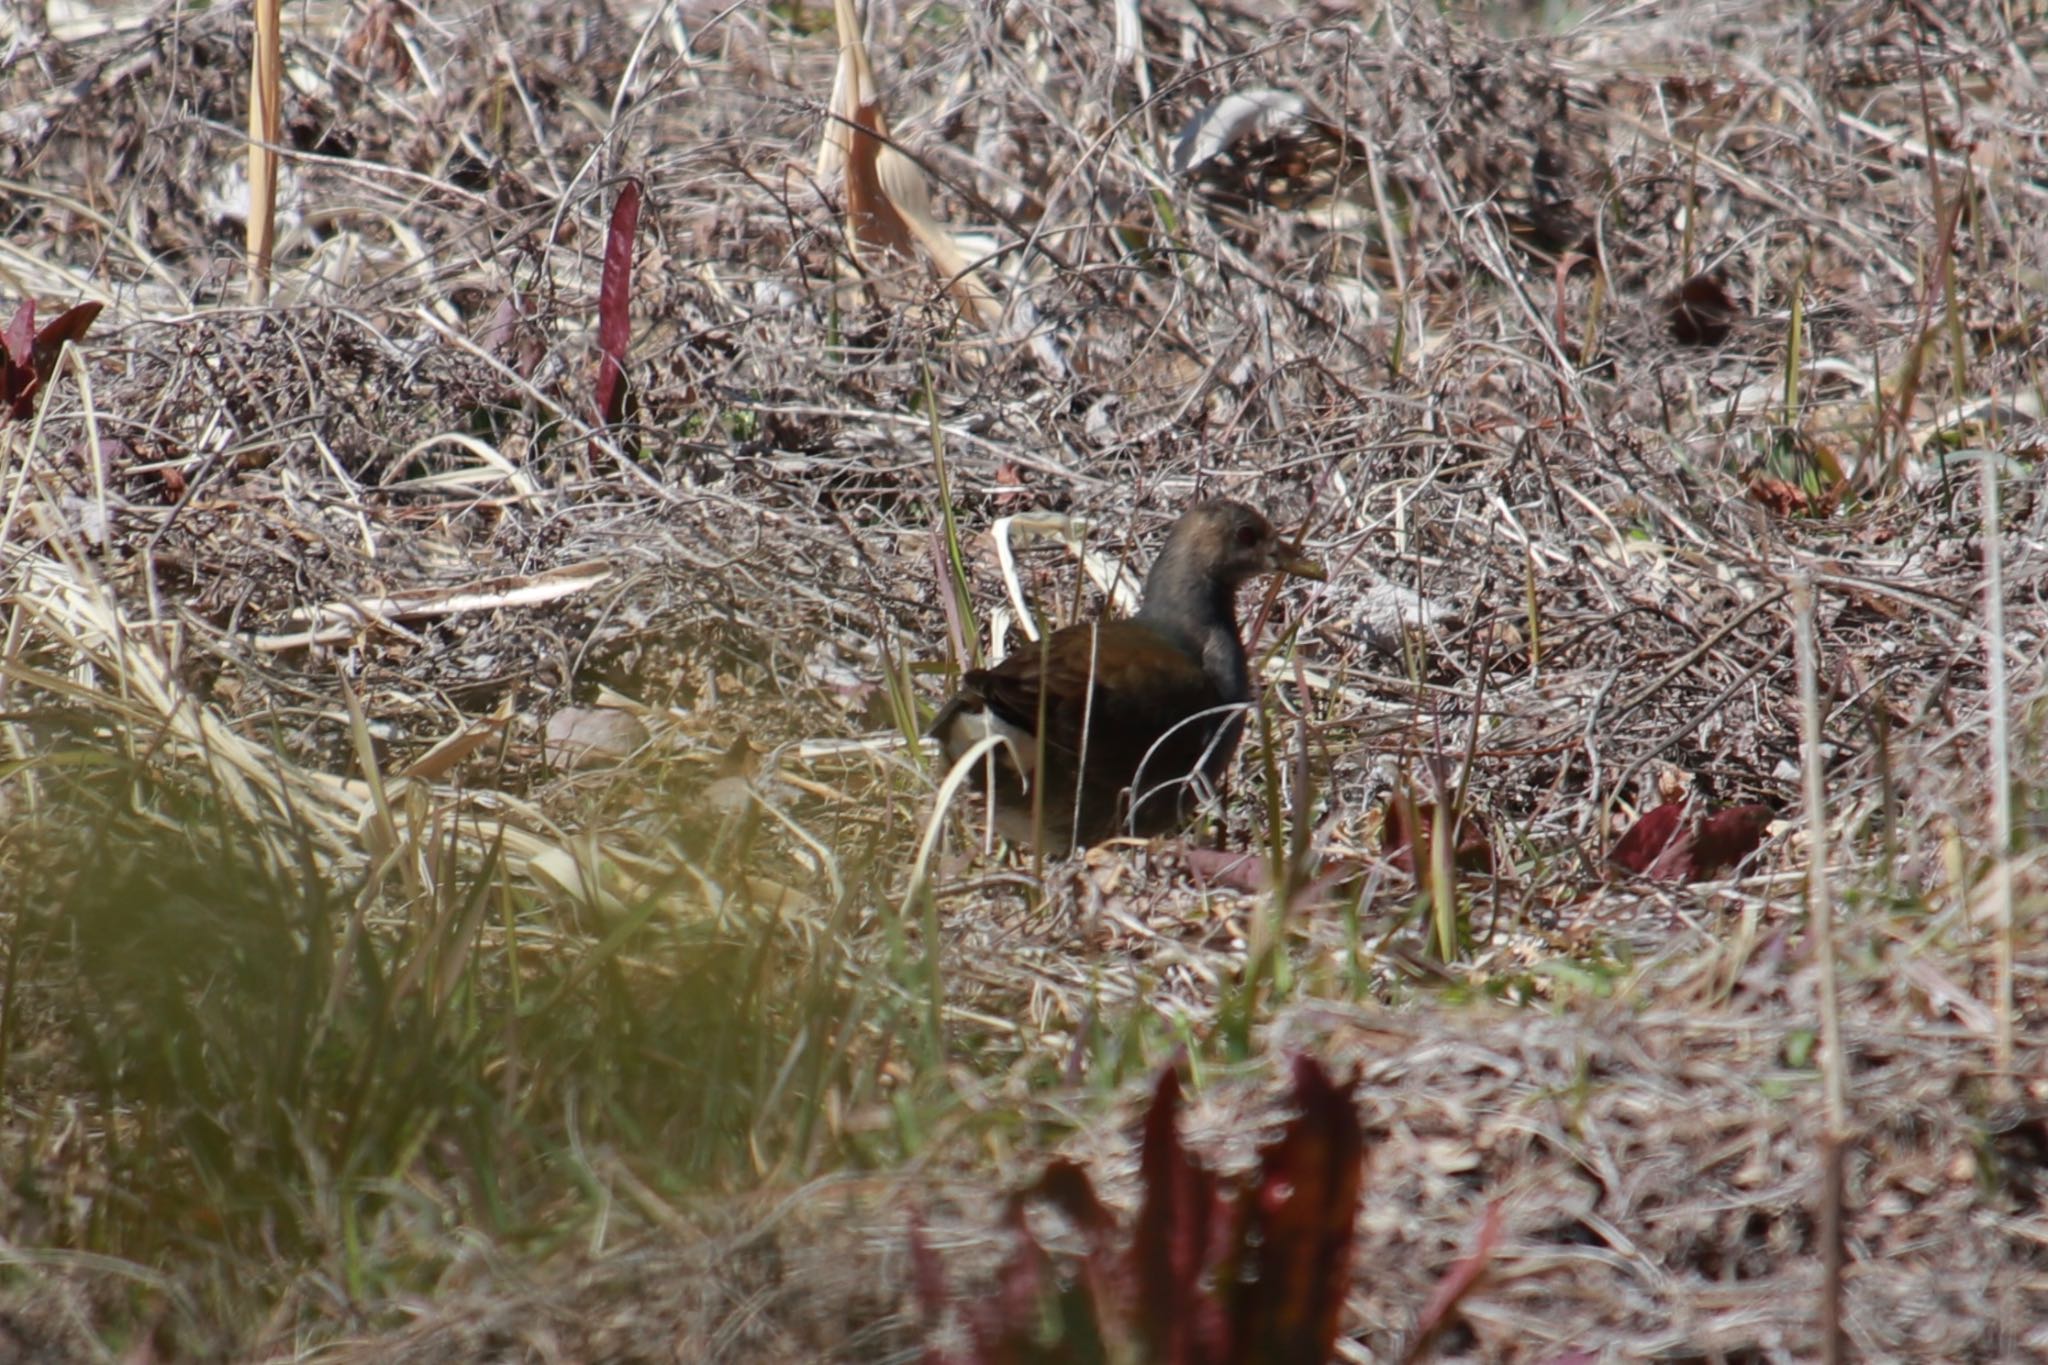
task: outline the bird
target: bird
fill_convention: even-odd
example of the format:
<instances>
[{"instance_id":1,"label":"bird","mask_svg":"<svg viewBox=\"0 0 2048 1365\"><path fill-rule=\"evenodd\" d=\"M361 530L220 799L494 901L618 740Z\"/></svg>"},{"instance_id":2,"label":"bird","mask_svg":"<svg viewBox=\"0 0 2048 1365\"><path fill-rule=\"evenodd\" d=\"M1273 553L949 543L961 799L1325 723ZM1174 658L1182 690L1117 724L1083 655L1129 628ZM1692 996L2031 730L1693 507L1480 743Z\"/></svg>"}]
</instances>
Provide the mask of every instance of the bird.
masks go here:
<instances>
[{"instance_id":1,"label":"bird","mask_svg":"<svg viewBox=\"0 0 2048 1365\"><path fill-rule=\"evenodd\" d=\"M987 750L970 777L976 790L992 797L993 827L1010 841L1056 857L1124 833L1150 838L1185 825L1205 787L1213 787L1236 750L1251 694L1250 671L1236 616L1236 591L1253 578L1273 572L1321 581L1322 566L1286 544L1265 516L1242 502L1220 499L1195 503L1175 523L1145 580L1136 616L1069 625L985 668L970 670L927 728L951 766L992 733L1006 741Z\"/></svg>"}]
</instances>

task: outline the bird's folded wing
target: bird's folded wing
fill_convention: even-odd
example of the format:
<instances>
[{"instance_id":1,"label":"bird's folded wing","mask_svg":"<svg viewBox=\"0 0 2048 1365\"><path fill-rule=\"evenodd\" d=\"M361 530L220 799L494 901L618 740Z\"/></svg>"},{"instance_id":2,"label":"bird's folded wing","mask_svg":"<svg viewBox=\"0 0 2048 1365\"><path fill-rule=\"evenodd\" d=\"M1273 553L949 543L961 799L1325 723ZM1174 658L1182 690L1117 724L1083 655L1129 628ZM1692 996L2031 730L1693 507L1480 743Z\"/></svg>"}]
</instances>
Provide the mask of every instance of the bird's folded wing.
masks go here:
<instances>
[{"instance_id":1,"label":"bird's folded wing","mask_svg":"<svg viewBox=\"0 0 2048 1365\"><path fill-rule=\"evenodd\" d=\"M1079 752L1085 715L1091 735L1091 747L1144 739L1139 750L1178 721L1220 703L1220 696L1196 659L1152 628L1134 620L1062 628L1045 641L1043 649L1027 645L994 667L969 673L964 680L968 691L980 697L993 714L1027 733L1037 733L1043 693L1046 744L1069 753Z\"/></svg>"}]
</instances>

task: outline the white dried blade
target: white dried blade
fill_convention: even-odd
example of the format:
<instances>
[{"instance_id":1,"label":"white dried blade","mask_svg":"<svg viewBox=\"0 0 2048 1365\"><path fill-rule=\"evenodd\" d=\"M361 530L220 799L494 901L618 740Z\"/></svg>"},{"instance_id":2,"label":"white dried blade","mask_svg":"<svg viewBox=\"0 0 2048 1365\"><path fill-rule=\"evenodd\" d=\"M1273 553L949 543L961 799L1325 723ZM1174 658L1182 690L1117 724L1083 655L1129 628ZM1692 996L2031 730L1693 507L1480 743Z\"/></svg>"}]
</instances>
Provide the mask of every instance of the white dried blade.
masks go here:
<instances>
[{"instance_id":1,"label":"white dried blade","mask_svg":"<svg viewBox=\"0 0 2048 1365\"><path fill-rule=\"evenodd\" d=\"M37 678L38 684L62 689L82 703L124 711L132 724L151 727L161 738L158 749L198 760L231 805L256 828L274 828L279 814L289 810L324 855L339 857L362 850L387 859L420 842L424 822L447 814L447 802L427 784L402 777L389 779L381 839L364 842L364 821L378 816L378 804L371 783L300 768L285 755L253 747L208 708L181 690L163 659L143 642L148 633L122 621L107 596L60 562L37 556L18 562L15 600L33 624L60 640L109 681L105 688L57 678ZM464 818L460 826L465 843L476 849L499 843L514 872L559 870L560 846L506 820Z\"/></svg>"},{"instance_id":2,"label":"white dried blade","mask_svg":"<svg viewBox=\"0 0 2048 1365\"><path fill-rule=\"evenodd\" d=\"M1114 35L1112 53L1112 64L1118 68L1131 66L1135 76L1143 77L1142 40L1143 33L1138 0L1113 0Z\"/></svg>"},{"instance_id":3,"label":"white dried blade","mask_svg":"<svg viewBox=\"0 0 2048 1365\"><path fill-rule=\"evenodd\" d=\"M812 738L798 741L790 751L806 761L856 754L884 755L904 750L908 747L902 733L892 730L878 735L838 739L828 738Z\"/></svg>"},{"instance_id":4,"label":"white dried blade","mask_svg":"<svg viewBox=\"0 0 2048 1365\"><path fill-rule=\"evenodd\" d=\"M1000 518L991 527L990 534L997 554L1000 571L1019 626L1028 640L1035 642L1039 637L1034 618L1027 605L1015 560L1013 537L1021 533L1034 537L1055 536L1071 546L1076 544L1081 531L1071 518L1056 513L1031 512L1008 515Z\"/></svg>"},{"instance_id":5,"label":"white dried blade","mask_svg":"<svg viewBox=\"0 0 2048 1365\"><path fill-rule=\"evenodd\" d=\"M409 467L419 456L444 444L456 445L476 455L486 468L454 468L401 480L386 477L382 485L391 488L488 488L502 482L508 484L523 498L538 499L541 492L529 475L515 466L493 446L465 433L442 432L417 443L403 453L393 467L394 471Z\"/></svg>"},{"instance_id":6,"label":"white dried blade","mask_svg":"<svg viewBox=\"0 0 2048 1365\"><path fill-rule=\"evenodd\" d=\"M1186 175L1230 150L1241 139L1249 135L1270 139L1285 133L1305 131L1311 111L1306 99L1296 92L1262 87L1229 93L1198 111L1180 131L1170 158L1175 174Z\"/></svg>"},{"instance_id":7,"label":"white dried blade","mask_svg":"<svg viewBox=\"0 0 2048 1365\"><path fill-rule=\"evenodd\" d=\"M532 852L524 859L523 870L546 888L594 912L604 921L617 921L628 914L628 902L607 885L608 878L601 864L579 857L561 846L549 846Z\"/></svg>"},{"instance_id":8,"label":"white dried blade","mask_svg":"<svg viewBox=\"0 0 2048 1365\"><path fill-rule=\"evenodd\" d=\"M542 605L587 590L607 580L614 570L607 560L591 560L527 575L503 575L458 587L420 589L295 609L285 619L315 627L306 631L257 637L251 644L259 651L276 652L349 637L371 623L390 625L398 621Z\"/></svg>"},{"instance_id":9,"label":"white dried blade","mask_svg":"<svg viewBox=\"0 0 2048 1365\"><path fill-rule=\"evenodd\" d=\"M881 146L876 157L876 170L880 188L954 295L979 325L992 330L1001 324L1004 308L970 261L951 232L936 221L931 212L928 187L920 167L893 147Z\"/></svg>"},{"instance_id":10,"label":"white dried blade","mask_svg":"<svg viewBox=\"0 0 2048 1365\"><path fill-rule=\"evenodd\" d=\"M109 679L118 695L139 706L160 730L166 744L203 764L219 789L251 824L264 828L281 810L300 815L327 852L338 853L348 846L356 812L339 807L329 789L276 753L254 748L178 684L165 660L145 642L150 632L124 620L107 594L68 565L37 555L18 565L15 601L38 624L63 640L83 659Z\"/></svg>"},{"instance_id":11,"label":"white dried blade","mask_svg":"<svg viewBox=\"0 0 2048 1365\"><path fill-rule=\"evenodd\" d=\"M2013 1064L2013 1021L2015 1010L2015 923L2013 782L2010 725L2010 691L2007 668L2002 526L1999 483L2002 462L1988 449L1980 454L1983 561L1984 639L1986 662L1987 745L1991 771L1994 858L1990 880L1996 904L1993 1003L1995 1025L1994 1064L2001 1075L2010 1076Z\"/></svg>"},{"instance_id":12,"label":"white dried blade","mask_svg":"<svg viewBox=\"0 0 2048 1365\"><path fill-rule=\"evenodd\" d=\"M131 297L108 290L104 283L83 272L76 271L0 239L0 260L6 263L11 281L9 294L46 296L100 302L109 310L121 310L131 316L142 316Z\"/></svg>"},{"instance_id":13,"label":"white dried blade","mask_svg":"<svg viewBox=\"0 0 2048 1365\"><path fill-rule=\"evenodd\" d=\"M834 0L835 24L839 45L833 86L827 104L828 114L815 164L816 180L823 187L845 174L852 143L854 116L865 98L873 98L873 81L852 0Z\"/></svg>"},{"instance_id":14,"label":"white dried blade","mask_svg":"<svg viewBox=\"0 0 2048 1365\"><path fill-rule=\"evenodd\" d=\"M1067 546L1118 614L1133 615L1141 604L1134 579L1125 571L1121 561L1088 548L1085 539L1089 526L1084 520L1057 513L1038 511L1005 515L993 524L991 532L1005 586L1021 629L1030 641L1039 638L1019 578L1013 547L1018 538L1054 538Z\"/></svg>"},{"instance_id":15,"label":"white dried blade","mask_svg":"<svg viewBox=\"0 0 2048 1365\"><path fill-rule=\"evenodd\" d=\"M931 857L936 847L946 814L959 791L970 779L976 765L997 747L1008 747L1015 756L1015 746L1005 734L992 732L965 750L952 766L938 788L932 814L923 833L899 911L900 918L908 922L912 901L926 882Z\"/></svg>"}]
</instances>

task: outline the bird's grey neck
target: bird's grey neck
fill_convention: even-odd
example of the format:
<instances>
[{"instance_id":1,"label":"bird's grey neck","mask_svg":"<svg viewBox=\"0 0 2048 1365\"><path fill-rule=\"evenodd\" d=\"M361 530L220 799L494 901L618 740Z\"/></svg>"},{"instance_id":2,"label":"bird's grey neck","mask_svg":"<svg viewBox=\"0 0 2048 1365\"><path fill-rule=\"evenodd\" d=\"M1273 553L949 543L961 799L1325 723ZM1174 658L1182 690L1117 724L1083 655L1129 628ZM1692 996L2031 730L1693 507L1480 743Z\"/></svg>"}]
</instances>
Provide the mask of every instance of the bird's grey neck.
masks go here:
<instances>
[{"instance_id":1,"label":"bird's grey neck","mask_svg":"<svg viewBox=\"0 0 2048 1365\"><path fill-rule=\"evenodd\" d=\"M1190 584L1174 576L1162 576L1156 572L1147 579L1138 618L1156 625L1173 624L1193 628L1202 633L1219 630L1237 637L1236 590L1214 583Z\"/></svg>"},{"instance_id":2,"label":"bird's grey neck","mask_svg":"<svg viewBox=\"0 0 2048 1365\"><path fill-rule=\"evenodd\" d=\"M1147 580L1137 618L1175 639L1202 660L1205 671L1222 695L1234 699L1244 696L1248 688L1248 668L1238 629L1235 589L1211 581L1191 582L1163 559Z\"/></svg>"}]
</instances>

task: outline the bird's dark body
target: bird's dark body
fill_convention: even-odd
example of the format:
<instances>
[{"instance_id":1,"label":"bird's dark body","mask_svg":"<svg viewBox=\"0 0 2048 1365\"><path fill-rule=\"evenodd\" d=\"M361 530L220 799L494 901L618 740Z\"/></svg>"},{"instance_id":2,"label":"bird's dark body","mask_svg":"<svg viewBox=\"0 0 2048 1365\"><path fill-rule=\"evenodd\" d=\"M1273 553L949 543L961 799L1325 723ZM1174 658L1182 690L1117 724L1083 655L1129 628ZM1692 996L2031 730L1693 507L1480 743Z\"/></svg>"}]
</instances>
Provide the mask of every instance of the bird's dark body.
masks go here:
<instances>
[{"instance_id":1,"label":"bird's dark body","mask_svg":"<svg viewBox=\"0 0 2048 1365\"><path fill-rule=\"evenodd\" d=\"M1285 553L1265 518L1240 503L1200 503L1178 522L1145 584L1142 609L1133 619L1071 625L987 668L971 671L928 729L953 762L990 732L1005 736L975 772L976 789L993 796L996 828L1007 837L1057 853L1122 834L1157 835L1186 823L1204 787L1218 782L1238 743L1252 686L1235 615L1236 588L1255 573L1276 569L1308 574L1314 567Z\"/></svg>"},{"instance_id":2,"label":"bird's dark body","mask_svg":"<svg viewBox=\"0 0 2048 1365\"><path fill-rule=\"evenodd\" d=\"M932 732L947 741L963 715L978 710L999 722L1019 752L999 746L991 755L999 829L1007 836L1053 850L1092 844L1120 833L1156 835L1186 822L1197 794L1189 777L1198 771L1213 784L1229 761L1242 728L1243 680L1227 691L1167 635L1136 619L1068 627L1046 639L1044 651L1029 645L993 668L968 672L960 692L934 722ZM1023 772L1035 773L1043 784L1042 808L1035 813ZM1079 704L1049 708L1040 725L1040 698L1050 692ZM984 731L975 727L964 743L945 746L962 752ZM1034 813L1043 837L1031 838ZM1146 681L1141 691L1129 685L1140 674ZM985 790L986 772L977 778L977 790Z\"/></svg>"}]
</instances>

